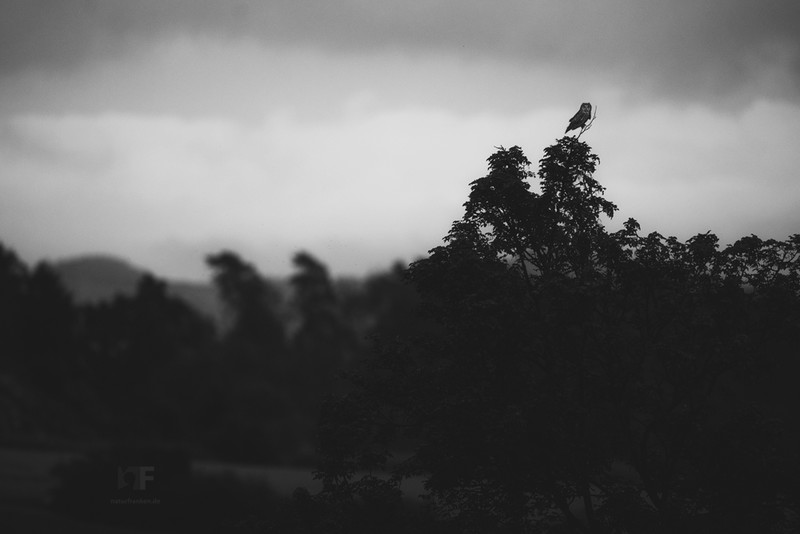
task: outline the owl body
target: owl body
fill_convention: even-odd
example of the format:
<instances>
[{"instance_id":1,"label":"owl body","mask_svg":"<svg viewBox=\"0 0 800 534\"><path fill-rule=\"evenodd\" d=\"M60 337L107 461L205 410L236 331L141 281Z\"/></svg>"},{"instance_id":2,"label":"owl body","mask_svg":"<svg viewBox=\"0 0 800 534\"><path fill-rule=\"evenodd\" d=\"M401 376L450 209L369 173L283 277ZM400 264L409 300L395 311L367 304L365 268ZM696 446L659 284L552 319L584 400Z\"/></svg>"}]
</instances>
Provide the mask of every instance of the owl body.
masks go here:
<instances>
[{"instance_id":1,"label":"owl body","mask_svg":"<svg viewBox=\"0 0 800 534\"><path fill-rule=\"evenodd\" d=\"M580 108L580 109L570 120L569 125L565 131L565 134L574 129L581 128L586 125L587 121L591 118L591 113L592 107L590 103L583 103Z\"/></svg>"}]
</instances>

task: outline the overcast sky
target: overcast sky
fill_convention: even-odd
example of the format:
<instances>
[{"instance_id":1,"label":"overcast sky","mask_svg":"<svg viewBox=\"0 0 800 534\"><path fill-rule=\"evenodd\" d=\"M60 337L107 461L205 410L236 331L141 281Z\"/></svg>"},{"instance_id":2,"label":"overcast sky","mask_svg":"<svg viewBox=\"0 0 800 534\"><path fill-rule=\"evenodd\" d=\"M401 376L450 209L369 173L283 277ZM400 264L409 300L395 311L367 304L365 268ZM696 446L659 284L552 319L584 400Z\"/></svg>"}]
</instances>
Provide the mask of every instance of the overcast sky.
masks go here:
<instances>
[{"instance_id":1,"label":"overcast sky","mask_svg":"<svg viewBox=\"0 0 800 534\"><path fill-rule=\"evenodd\" d=\"M92 253L116 254L168 278L207 279L204 255L228 247L254 263L267 275L286 275L293 252L307 250L329 265L334 275L360 274L386 268L397 258L411 260L437 245L462 212L471 181L486 173L486 158L499 146L520 145L532 162L563 133L569 118L586 100L598 108L597 121L583 137L602 159L596 175L620 210L610 227L616 230L628 216L638 219L644 230L685 238L711 229L726 244L749 233L781 239L800 231L800 3L796 0L579 1L363 0L102 0L0 0L0 240L29 262Z\"/></svg>"}]
</instances>

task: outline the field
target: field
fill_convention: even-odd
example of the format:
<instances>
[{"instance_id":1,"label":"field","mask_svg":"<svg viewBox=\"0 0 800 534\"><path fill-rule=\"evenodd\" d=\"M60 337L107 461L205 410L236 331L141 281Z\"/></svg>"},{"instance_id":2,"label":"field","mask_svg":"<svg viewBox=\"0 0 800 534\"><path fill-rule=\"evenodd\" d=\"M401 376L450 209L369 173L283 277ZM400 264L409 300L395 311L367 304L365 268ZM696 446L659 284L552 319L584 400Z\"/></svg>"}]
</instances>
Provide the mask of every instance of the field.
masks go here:
<instances>
[{"instance_id":1,"label":"field","mask_svg":"<svg viewBox=\"0 0 800 534\"><path fill-rule=\"evenodd\" d=\"M157 531L115 527L78 521L59 515L49 509L53 490L59 481L51 472L57 464L80 458L80 454L0 448L0 532L27 533L52 532L72 532L122 534L143 534ZM289 496L296 487L304 487L313 493L320 489L319 481L314 480L310 469L286 467L251 466L211 462L197 462L192 464L192 473L201 476L233 475L238 481L264 483L278 496Z\"/></svg>"}]
</instances>

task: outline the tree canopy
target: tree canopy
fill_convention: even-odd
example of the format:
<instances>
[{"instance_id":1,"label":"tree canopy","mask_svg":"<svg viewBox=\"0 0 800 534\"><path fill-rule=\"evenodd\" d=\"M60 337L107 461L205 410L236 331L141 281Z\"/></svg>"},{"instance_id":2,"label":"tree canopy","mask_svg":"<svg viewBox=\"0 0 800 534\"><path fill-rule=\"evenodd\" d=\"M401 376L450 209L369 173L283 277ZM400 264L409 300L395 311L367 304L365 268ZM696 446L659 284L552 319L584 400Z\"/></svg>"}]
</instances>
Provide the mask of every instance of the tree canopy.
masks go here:
<instances>
[{"instance_id":1,"label":"tree canopy","mask_svg":"<svg viewBox=\"0 0 800 534\"><path fill-rule=\"evenodd\" d=\"M473 181L463 216L428 257L412 264L406 276L423 300L421 311L431 321L428 330L390 340L359 371L349 374L353 390L328 402L320 431L320 449L324 456L318 472L330 497L347 500L374 494L393 495L407 477L423 477L428 501L443 527L462 532L583 532L768 531L787 522L797 504L796 412L786 409L798 396L783 375L798 372L797 351L800 332L800 234L778 241L749 236L721 249L714 233L698 234L685 242L655 233L641 236L638 221L629 218L618 232L607 232L600 217L612 218L618 207L603 196L605 189L593 176L599 159L585 142L566 136L546 149L535 174L520 147L500 148L488 158L488 175Z\"/></svg>"}]
</instances>

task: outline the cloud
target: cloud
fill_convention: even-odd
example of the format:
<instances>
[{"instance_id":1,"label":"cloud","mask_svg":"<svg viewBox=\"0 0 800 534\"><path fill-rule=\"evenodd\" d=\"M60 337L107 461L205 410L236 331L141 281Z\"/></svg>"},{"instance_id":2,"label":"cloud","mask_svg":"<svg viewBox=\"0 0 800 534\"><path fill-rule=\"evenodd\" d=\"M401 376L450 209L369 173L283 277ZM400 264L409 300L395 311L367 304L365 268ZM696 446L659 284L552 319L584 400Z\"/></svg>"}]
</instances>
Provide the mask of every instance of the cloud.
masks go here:
<instances>
[{"instance_id":1,"label":"cloud","mask_svg":"<svg viewBox=\"0 0 800 534\"><path fill-rule=\"evenodd\" d=\"M292 253L303 248L321 257L337 273L361 273L386 266L396 257L412 258L439 244L453 221L461 216L471 181L486 173L486 159L498 144L520 144L534 163L573 110L539 110L517 115L463 114L425 108L373 110L369 97L355 96L339 115L313 122L287 111L276 111L252 125L221 118L188 119L173 115L98 114L94 115L30 115L14 117L0 132L0 222L4 240L55 256L100 251L125 255L164 275L204 278L203 254L230 247L255 261L269 274L286 274ZM733 117L698 106L679 110L667 105L626 111L623 101L606 105L586 138L602 158L597 177L621 210L613 225L633 216L648 230L685 237L711 229L726 243L751 232L781 239L800 228L796 207L800 192L793 163L794 139L800 138L800 111L794 106L762 101Z\"/></svg>"},{"instance_id":2,"label":"cloud","mask_svg":"<svg viewBox=\"0 0 800 534\"><path fill-rule=\"evenodd\" d=\"M301 119L312 121L336 119L356 105L365 113L426 108L472 116L477 114L518 115L562 105L572 106L588 98L593 102L619 100L621 91L609 84L587 85L584 79L557 67L537 66L522 69L511 61L463 60L437 53L415 58L398 52L370 51L358 56L301 48L264 48L253 41L200 41L179 37L153 42L125 61L92 61L71 72L25 72L6 82L0 104L0 117L24 114L74 114L93 115L111 112L148 115L174 115L191 119L225 117L252 125L277 112L291 112Z\"/></svg>"},{"instance_id":3,"label":"cloud","mask_svg":"<svg viewBox=\"0 0 800 534\"><path fill-rule=\"evenodd\" d=\"M262 1L252 0L200 2L193 0L151 1L5 0L0 31L5 40L0 50L0 67L6 74L32 68L71 68L99 57L133 53L150 41L184 35L193 39L252 40L266 47L294 47L357 55L376 50L421 56L440 54L491 61L512 61L524 69L534 65L556 67L583 73L584 79L617 83L629 89L632 95L652 94L678 100L716 102L723 96L730 102L748 102L760 96L796 99L800 96L800 34L796 30L800 7L796 0L708 0L696 2L643 2L636 0L537 2L518 0L505 2L408 0L404 2L345 0L328 2Z\"/></svg>"},{"instance_id":4,"label":"cloud","mask_svg":"<svg viewBox=\"0 0 800 534\"><path fill-rule=\"evenodd\" d=\"M800 215L796 208L800 194L791 141L800 137L800 107L760 100L734 116L696 106L680 110L665 105L639 109L629 114L608 117L610 132L598 131L596 148L603 161L596 177L608 187L607 196L621 207L619 216L613 224L618 227L627 217L634 217L641 223L645 232L655 231L685 239L697 233L710 230L719 236L724 245L752 232L768 238L784 239L789 235L800 232Z\"/></svg>"},{"instance_id":5,"label":"cloud","mask_svg":"<svg viewBox=\"0 0 800 534\"><path fill-rule=\"evenodd\" d=\"M534 118L526 115L510 121L483 115L464 118L453 114L423 109L366 113L356 100L344 116L312 123L287 113L276 113L251 126L231 120L109 114L52 116L32 115L15 117L6 128L0 152L0 196L9 203L0 220L9 237L54 255L73 254L79 249L148 257L157 266L170 259L156 256L157 243L182 243L187 250L239 240L271 269L285 269L284 260L299 248L330 253L333 268L360 271L381 267L397 256L412 257L436 245L453 220L459 217L468 182L482 174L484 158L498 139L520 138ZM202 265L188 269L196 277ZM467 153L480 155L475 159L462 157Z\"/></svg>"}]
</instances>

